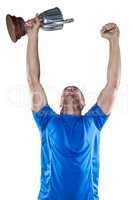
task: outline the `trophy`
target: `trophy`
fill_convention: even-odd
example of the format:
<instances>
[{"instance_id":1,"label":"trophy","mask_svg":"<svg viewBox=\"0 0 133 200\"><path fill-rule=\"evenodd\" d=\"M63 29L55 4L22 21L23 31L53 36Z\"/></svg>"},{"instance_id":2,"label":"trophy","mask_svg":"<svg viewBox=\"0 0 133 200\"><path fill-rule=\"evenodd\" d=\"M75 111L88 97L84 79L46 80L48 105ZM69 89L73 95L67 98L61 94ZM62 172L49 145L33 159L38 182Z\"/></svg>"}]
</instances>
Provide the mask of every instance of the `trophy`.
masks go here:
<instances>
[{"instance_id":1,"label":"trophy","mask_svg":"<svg viewBox=\"0 0 133 200\"><path fill-rule=\"evenodd\" d=\"M63 16L61 10L57 7L55 7L55 8L47 10L39 14L38 16L42 23L41 23L42 25L40 26L43 30L48 31L52 31L59 30L63 29L64 24L67 23L73 22L74 20L73 18L65 19L64 21ZM8 15L10 14L6 15L6 21L8 32L12 41L15 42L27 33L25 23L26 23L22 17L10 16L12 15Z\"/></svg>"}]
</instances>

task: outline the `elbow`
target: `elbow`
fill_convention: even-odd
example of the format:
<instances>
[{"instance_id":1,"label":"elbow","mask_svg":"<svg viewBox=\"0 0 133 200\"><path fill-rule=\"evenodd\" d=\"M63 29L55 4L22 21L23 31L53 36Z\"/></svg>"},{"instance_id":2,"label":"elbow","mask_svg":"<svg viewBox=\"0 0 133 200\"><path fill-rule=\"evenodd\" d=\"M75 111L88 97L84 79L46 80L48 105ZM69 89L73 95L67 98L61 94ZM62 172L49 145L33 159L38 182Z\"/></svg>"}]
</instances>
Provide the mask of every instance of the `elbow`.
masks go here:
<instances>
[{"instance_id":1,"label":"elbow","mask_svg":"<svg viewBox=\"0 0 133 200\"><path fill-rule=\"evenodd\" d=\"M111 89L118 90L118 89L120 85L120 81L116 80L118 81L114 81L107 84Z\"/></svg>"},{"instance_id":2,"label":"elbow","mask_svg":"<svg viewBox=\"0 0 133 200\"><path fill-rule=\"evenodd\" d=\"M32 89L33 89L39 84L39 80L33 79L32 79L28 77L27 79L29 87Z\"/></svg>"},{"instance_id":3,"label":"elbow","mask_svg":"<svg viewBox=\"0 0 133 200\"><path fill-rule=\"evenodd\" d=\"M113 83L112 86L114 89L118 89L120 85L120 83L121 82L117 81Z\"/></svg>"}]
</instances>

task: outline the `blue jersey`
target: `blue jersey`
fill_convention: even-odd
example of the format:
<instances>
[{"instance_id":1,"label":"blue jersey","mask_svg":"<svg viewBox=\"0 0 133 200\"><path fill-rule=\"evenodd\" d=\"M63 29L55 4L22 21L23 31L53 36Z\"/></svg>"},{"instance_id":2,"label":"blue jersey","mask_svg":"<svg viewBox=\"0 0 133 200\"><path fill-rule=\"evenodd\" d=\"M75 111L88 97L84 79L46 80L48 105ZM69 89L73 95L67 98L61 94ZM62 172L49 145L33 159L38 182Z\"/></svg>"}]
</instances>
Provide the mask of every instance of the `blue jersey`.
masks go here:
<instances>
[{"instance_id":1,"label":"blue jersey","mask_svg":"<svg viewBox=\"0 0 133 200\"><path fill-rule=\"evenodd\" d=\"M38 200L99 200L98 193L99 166L99 152L100 136L100 132L109 115L105 114L98 104L96 102L90 110L83 115L81 114L63 114L65 113L58 114L47 104L37 112L32 111L35 120L40 132L41 140L41 172L40 191L38 196Z\"/></svg>"}]
</instances>

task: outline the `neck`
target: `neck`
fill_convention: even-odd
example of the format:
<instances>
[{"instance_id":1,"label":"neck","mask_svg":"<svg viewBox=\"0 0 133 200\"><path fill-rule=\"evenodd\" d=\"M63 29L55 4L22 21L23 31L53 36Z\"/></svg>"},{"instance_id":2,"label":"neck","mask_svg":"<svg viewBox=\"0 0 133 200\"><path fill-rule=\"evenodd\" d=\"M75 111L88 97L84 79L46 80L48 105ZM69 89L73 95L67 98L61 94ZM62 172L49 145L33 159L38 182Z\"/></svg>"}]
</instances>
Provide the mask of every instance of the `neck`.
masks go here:
<instances>
[{"instance_id":1,"label":"neck","mask_svg":"<svg viewBox=\"0 0 133 200\"><path fill-rule=\"evenodd\" d=\"M61 113L68 114L81 114L81 109L80 108L66 107L64 106L61 111Z\"/></svg>"}]
</instances>

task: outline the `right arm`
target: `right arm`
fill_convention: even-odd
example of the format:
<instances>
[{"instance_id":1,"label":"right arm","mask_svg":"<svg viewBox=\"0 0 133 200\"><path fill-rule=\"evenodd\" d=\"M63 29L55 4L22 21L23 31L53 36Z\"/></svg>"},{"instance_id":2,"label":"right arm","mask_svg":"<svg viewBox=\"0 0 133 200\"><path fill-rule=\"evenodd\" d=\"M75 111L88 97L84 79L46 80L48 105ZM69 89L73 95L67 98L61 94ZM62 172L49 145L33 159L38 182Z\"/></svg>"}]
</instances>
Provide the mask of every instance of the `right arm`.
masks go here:
<instances>
[{"instance_id":1,"label":"right arm","mask_svg":"<svg viewBox=\"0 0 133 200\"><path fill-rule=\"evenodd\" d=\"M117 25L113 23L109 23L105 25L101 31L101 36L107 39L108 39L110 46L110 53L108 66L107 75L107 81L106 85L102 91L101 92L97 100L97 102L106 114L109 114L111 111L113 107L114 101L115 101L118 90L120 84L121 72L121 58L119 42L119 37L120 33L119 29Z\"/></svg>"},{"instance_id":2,"label":"right arm","mask_svg":"<svg viewBox=\"0 0 133 200\"><path fill-rule=\"evenodd\" d=\"M35 18L35 19L27 21L26 24L27 33L28 37L27 54L27 58L26 62L27 62L26 68L27 74L27 78L30 91L32 104L31 109L36 112L40 110L41 108L47 104L48 104L47 97L43 87L42 86L40 82L40 65L38 53L38 33L40 26L40 22L38 18Z\"/></svg>"}]
</instances>

